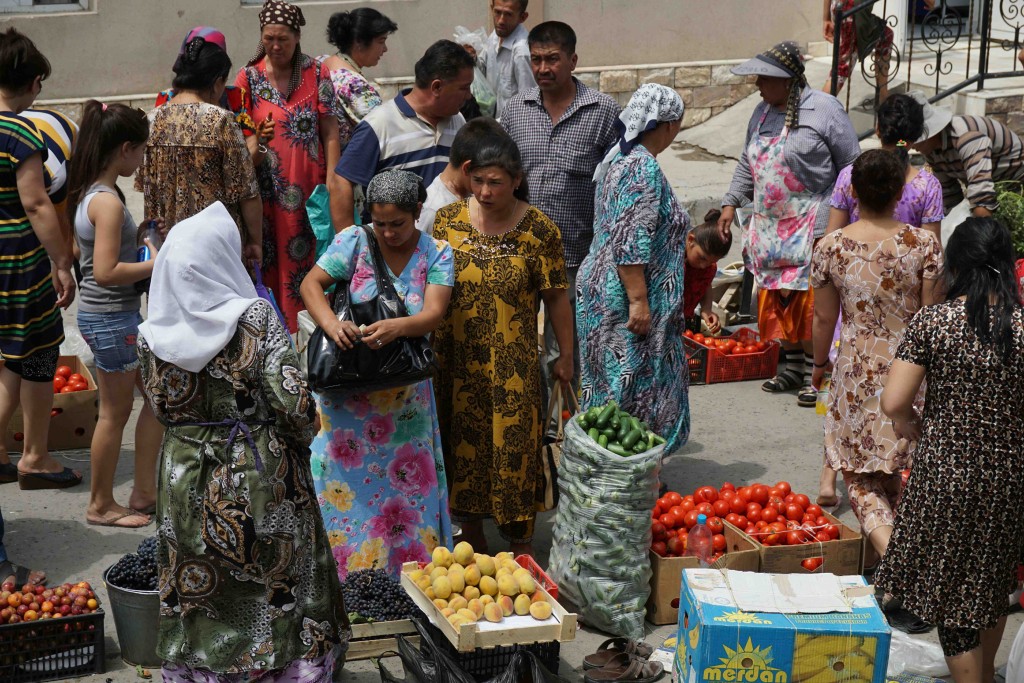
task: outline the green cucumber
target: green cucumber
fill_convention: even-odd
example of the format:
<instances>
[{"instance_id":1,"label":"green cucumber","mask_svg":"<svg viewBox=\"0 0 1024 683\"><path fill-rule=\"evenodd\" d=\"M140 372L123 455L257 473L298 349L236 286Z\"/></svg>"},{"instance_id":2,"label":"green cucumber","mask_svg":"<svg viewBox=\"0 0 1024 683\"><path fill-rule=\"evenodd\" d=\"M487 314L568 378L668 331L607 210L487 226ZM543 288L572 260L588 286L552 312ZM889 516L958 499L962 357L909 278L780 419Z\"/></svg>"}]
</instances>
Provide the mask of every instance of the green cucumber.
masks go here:
<instances>
[{"instance_id":1,"label":"green cucumber","mask_svg":"<svg viewBox=\"0 0 1024 683\"><path fill-rule=\"evenodd\" d=\"M628 451L619 444L617 443L610 443L606 448L611 452L622 457L628 457L634 454Z\"/></svg>"},{"instance_id":2,"label":"green cucumber","mask_svg":"<svg viewBox=\"0 0 1024 683\"><path fill-rule=\"evenodd\" d=\"M625 438L631 431L630 422L627 420L623 420L616 434L616 441L623 442Z\"/></svg>"},{"instance_id":3,"label":"green cucumber","mask_svg":"<svg viewBox=\"0 0 1024 683\"><path fill-rule=\"evenodd\" d=\"M616 405L614 401L609 401L609 402L600 413L594 424L600 429L603 429L609 422L614 414L616 409Z\"/></svg>"},{"instance_id":4,"label":"green cucumber","mask_svg":"<svg viewBox=\"0 0 1024 683\"><path fill-rule=\"evenodd\" d=\"M608 438L605 434L600 434L597 440L598 445L605 449L608 445Z\"/></svg>"},{"instance_id":5,"label":"green cucumber","mask_svg":"<svg viewBox=\"0 0 1024 683\"><path fill-rule=\"evenodd\" d=\"M624 438L620 439L623 448L628 449L632 449L634 445L638 442L642 434L641 430L639 428L630 430Z\"/></svg>"},{"instance_id":6,"label":"green cucumber","mask_svg":"<svg viewBox=\"0 0 1024 683\"><path fill-rule=\"evenodd\" d=\"M630 420L631 428L636 430L647 431L642 428L639 420L635 417L631 417Z\"/></svg>"},{"instance_id":7,"label":"green cucumber","mask_svg":"<svg viewBox=\"0 0 1024 683\"><path fill-rule=\"evenodd\" d=\"M596 421L602 410L600 406L595 406L586 411L586 416L587 422L593 425Z\"/></svg>"},{"instance_id":8,"label":"green cucumber","mask_svg":"<svg viewBox=\"0 0 1024 683\"><path fill-rule=\"evenodd\" d=\"M596 442L600 435L599 430L595 427L588 429L588 435L592 440Z\"/></svg>"},{"instance_id":9,"label":"green cucumber","mask_svg":"<svg viewBox=\"0 0 1024 683\"><path fill-rule=\"evenodd\" d=\"M615 440L617 435L617 431L611 427L607 427L599 432L608 437L609 440Z\"/></svg>"}]
</instances>

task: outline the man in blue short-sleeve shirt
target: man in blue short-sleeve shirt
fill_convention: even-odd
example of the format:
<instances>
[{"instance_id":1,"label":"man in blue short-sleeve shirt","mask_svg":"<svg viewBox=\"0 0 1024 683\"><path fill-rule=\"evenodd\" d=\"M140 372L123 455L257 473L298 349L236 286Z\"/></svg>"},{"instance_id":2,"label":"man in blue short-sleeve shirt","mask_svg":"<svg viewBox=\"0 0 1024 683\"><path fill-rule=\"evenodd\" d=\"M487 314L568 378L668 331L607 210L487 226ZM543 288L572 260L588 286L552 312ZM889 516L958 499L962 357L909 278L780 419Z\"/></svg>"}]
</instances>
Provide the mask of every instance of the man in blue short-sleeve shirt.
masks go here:
<instances>
[{"instance_id":1,"label":"man in blue short-sleeve shirt","mask_svg":"<svg viewBox=\"0 0 1024 683\"><path fill-rule=\"evenodd\" d=\"M427 187L446 166L453 138L465 121L459 110L471 95L470 89L473 79L474 61L462 47L451 41L442 40L433 44L415 65L415 84L413 88L401 91L394 99L372 110L357 126L340 159L330 184L331 214L335 229L340 231L351 224L356 206L362 215L362 190L377 173L390 168L396 168L417 173ZM363 214L364 223L369 218Z\"/></svg>"}]
</instances>

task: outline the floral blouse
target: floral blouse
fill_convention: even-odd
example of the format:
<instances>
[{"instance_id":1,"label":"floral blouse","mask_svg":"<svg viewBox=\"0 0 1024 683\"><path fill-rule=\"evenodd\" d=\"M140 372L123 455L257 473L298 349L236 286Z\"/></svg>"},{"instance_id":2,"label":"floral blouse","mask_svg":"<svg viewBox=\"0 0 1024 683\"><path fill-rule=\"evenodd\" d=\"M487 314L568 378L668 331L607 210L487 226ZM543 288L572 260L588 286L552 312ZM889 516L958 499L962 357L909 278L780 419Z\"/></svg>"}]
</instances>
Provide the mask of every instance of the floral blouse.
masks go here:
<instances>
[{"instance_id":1,"label":"floral blouse","mask_svg":"<svg viewBox=\"0 0 1024 683\"><path fill-rule=\"evenodd\" d=\"M338 114L339 132L342 148L347 144L356 125L372 110L383 103L383 98L376 84L360 73L346 68L329 71L330 79L335 95ZM322 64L329 56L325 55L317 58Z\"/></svg>"}]
</instances>

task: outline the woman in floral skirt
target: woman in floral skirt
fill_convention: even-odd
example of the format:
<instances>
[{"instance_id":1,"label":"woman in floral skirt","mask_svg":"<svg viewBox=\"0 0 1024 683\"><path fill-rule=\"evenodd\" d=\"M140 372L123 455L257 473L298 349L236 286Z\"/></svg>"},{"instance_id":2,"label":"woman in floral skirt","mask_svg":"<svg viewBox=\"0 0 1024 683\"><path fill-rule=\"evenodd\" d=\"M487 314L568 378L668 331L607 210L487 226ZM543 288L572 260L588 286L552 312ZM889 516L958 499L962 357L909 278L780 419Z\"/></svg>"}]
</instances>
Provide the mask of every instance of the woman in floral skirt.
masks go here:
<instances>
[{"instance_id":1,"label":"woman in floral skirt","mask_svg":"<svg viewBox=\"0 0 1024 683\"><path fill-rule=\"evenodd\" d=\"M313 444L312 468L323 517L340 578L344 579L350 571L373 568L387 569L397 576L404 562L428 560L434 546L451 544L451 525L448 508L448 494L432 381L426 380L413 385L364 393L319 396L322 427ZM417 175L405 171L389 170L375 176L365 192L373 221L373 230L398 295L403 299L409 316L375 323L360 331L351 321L338 321L323 291L335 284L348 287L353 302L365 302L378 295L373 262L365 228L354 226L342 230L302 283L303 302L318 325L344 349L361 342L372 349L383 347L401 337L417 337L432 333L446 312L454 281L452 247L417 230L415 224L425 192Z\"/></svg>"}]
</instances>

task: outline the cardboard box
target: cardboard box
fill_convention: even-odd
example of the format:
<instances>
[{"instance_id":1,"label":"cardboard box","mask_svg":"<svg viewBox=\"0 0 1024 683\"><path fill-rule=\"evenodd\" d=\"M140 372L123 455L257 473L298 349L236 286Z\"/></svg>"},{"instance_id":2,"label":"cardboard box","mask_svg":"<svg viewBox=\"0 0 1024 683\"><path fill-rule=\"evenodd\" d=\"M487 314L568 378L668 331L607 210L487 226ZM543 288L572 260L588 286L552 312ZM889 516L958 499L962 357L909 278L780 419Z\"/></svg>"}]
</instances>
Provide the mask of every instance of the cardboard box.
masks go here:
<instances>
[{"instance_id":1,"label":"cardboard box","mask_svg":"<svg viewBox=\"0 0 1024 683\"><path fill-rule=\"evenodd\" d=\"M833 683L847 681L851 683L885 683L891 632L871 590L860 576L838 577L839 582L854 592L845 596L851 607L849 612L793 613L743 612L738 608L723 573L708 569L689 569L683 574L676 656L672 679L681 683ZM799 594L799 582L819 577L775 576L784 587L783 592Z\"/></svg>"},{"instance_id":2,"label":"cardboard box","mask_svg":"<svg viewBox=\"0 0 1024 683\"><path fill-rule=\"evenodd\" d=\"M648 621L654 624L668 624L677 622L682 570L699 567L699 561L693 557L679 557L665 558L649 550L652 569L650 596L646 605ZM732 525L726 527L724 532L728 550L712 567L720 569L724 568L746 571L758 571L760 562L759 545Z\"/></svg>"},{"instance_id":3,"label":"cardboard box","mask_svg":"<svg viewBox=\"0 0 1024 683\"><path fill-rule=\"evenodd\" d=\"M74 373L82 374L88 385L88 389L77 392L54 395L53 408L48 438L48 447L50 451L90 448L93 435L98 417L98 392L96 382L83 361L76 356L60 356L58 365L69 365ZM23 448L23 421L21 408L19 405L10 423L5 439L5 446L9 452L21 452Z\"/></svg>"},{"instance_id":4,"label":"cardboard box","mask_svg":"<svg viewBox=\"0 0 1024 683\"><path fill-rule=\"evenodd\" d=\"M823 561L818 573L830 573L841 576L859 574L863 571L863 536L859 531L847 526L831 514L823 513L831 522L840 528L840 539L822 543L815 542L793 546L766 546L758 542L756 538L744 535L756 544L760 552L760 571L773 574L808 573L801 563L805 558L822 557Z\"/></svg>"}]
</instances>

